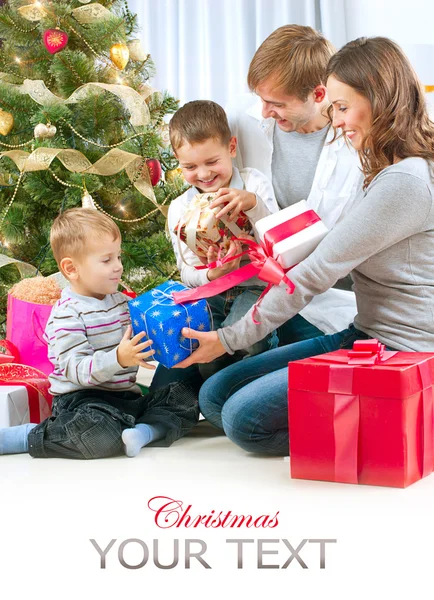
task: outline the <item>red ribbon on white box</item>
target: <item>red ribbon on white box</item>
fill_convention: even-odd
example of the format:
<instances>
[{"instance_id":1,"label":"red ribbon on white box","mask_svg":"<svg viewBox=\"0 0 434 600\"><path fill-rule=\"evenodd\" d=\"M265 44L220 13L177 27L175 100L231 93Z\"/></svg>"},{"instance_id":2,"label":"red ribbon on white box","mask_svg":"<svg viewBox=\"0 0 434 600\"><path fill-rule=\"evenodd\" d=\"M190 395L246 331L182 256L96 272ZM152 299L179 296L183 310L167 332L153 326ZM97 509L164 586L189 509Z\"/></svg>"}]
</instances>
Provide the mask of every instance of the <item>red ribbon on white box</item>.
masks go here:
<instances>
[{"instance_id":1,"label":"red ribbon on white box","mask_svg":"<svg viewBox=\"0 0 434 600\"><path fill-rule=\"evenodd\" d=\"M210 265L195 267L199 270L206 268L213 268L234 260L244 254L249 256L251 263L209 283L199 287L181 292L175 292L173 296L176 304L212 297L229 289L255 276L268 284L255 306L253 313L253 322L258 323L255 318L255 313L263 298L274 285L281 285L285 286L287 293L292 294L295 287L286 274L289 269L284 269L273 256L273 245L295 234L319 221L319 216L311 209L276 226L265 233L263 243L258 243L241 238L234 238L249 247L247 251L232 257L226 257Z\"/></svg>"},{"instance_id":2,"label":"red ribbon on white box","mask_svg":"<svg viewBox=\"0 0 434 600\"><path fill-rule=\"evenodd\" d=\"M0 364L0 386L11 385L23 385L26 389L28 394L29 410L29 418L31 423L38 423L51 413L52 397L49 391L50 384L48 378L44 373L30 366L13 363ZM47 403L47 409L41 415L39 399L39 394L41 394Z\"/></svg>"}]
</instances>

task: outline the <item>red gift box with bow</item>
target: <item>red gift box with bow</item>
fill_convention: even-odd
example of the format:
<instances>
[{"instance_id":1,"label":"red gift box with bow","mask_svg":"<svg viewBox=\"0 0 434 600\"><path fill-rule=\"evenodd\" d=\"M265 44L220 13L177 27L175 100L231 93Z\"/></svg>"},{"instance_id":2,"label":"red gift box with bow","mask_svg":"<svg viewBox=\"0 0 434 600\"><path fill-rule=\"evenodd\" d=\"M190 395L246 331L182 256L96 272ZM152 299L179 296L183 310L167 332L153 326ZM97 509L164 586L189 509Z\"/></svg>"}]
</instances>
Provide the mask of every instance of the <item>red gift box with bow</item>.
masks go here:
<instances>
[{"instance_id":1,"label":"red gift box with bow","mask_svg":"<svg viewBox=\"0 0 434 600\"><path fill-rule=\"evenodd\" d=\"M355 342L353 350L341 350L289 363L289 425L291 478L398 487L405 487L433 472L434 451L433 403L434 353L389 352L376 340L362 340Z\"/></svg>"}]
</instances>

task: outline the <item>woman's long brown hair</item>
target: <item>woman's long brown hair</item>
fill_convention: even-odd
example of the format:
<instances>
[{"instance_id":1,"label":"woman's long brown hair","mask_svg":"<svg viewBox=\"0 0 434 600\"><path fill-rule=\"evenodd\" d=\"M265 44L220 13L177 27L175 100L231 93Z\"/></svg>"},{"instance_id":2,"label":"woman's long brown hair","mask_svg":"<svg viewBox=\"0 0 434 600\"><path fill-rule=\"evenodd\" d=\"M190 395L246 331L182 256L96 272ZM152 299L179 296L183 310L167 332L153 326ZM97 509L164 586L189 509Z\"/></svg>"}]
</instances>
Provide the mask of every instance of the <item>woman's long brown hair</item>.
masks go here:
<instances>
[{"instance_id":1,"label":"woman's long brown hair","mask_svg":"<svg viewBox=\"0 0 434 600\"><path fill-rule=\"evenodd\" d=\"M348 43L330 58L325 76L333 76L341 82L350 86L370 101L372 112L372 124L362 143L359 155L365 179L363 184L366 188L377 174L396 160L411 157L420 157L434 162L434 124L429 118L423 88L408 59L399 46L388 38L374 37L372 38L360 38Z\"/></svg>"}]
</instances>

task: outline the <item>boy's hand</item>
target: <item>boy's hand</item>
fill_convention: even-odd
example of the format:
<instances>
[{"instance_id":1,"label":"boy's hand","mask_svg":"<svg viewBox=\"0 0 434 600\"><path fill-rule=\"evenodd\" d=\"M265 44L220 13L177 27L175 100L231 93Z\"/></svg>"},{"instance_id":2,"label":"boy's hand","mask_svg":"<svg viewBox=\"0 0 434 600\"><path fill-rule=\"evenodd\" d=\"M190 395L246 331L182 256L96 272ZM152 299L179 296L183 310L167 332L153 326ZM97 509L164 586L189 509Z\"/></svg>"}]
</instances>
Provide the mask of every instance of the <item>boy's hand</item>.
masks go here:
<instances>
[{"instance_id":1,"label":"boy's hand","mask_svg":"<svg viewBox=\"0 0 434 600\"><path fill-rule=\"evenodd\" d=\"M214 208L222 204L228 203L215 215L218 219L229 213L228 217L228 221L232 221L236 219L240 211L248 211L255 207L257 203L256 195L254 193L232 188L220 188L210 206L210 208Z\"/></svg>"},{"instance_id":2,"label":"boy's hand","mask_svg":"<svg viewBox=\"0 0 434 600\"><path fill-rule=\"evenodd\" d=\"M240 262L242 257L239 257L222 265L221 267L217 267L213 269L209 269L207 273L208 280L212 281L239 268ZM242 252L242 246L240 242L231 240L228 251L226 255L227 257L234 256ZM217 260L218 256L218 250L216 247L210 246L207 256L208 264Z\"/></svg>"},{"instance_id":3,"label":"boy's hand","mask_svg":"<svg viewBox=\"0 0 434 600\"><path fill-rule=\"evenodd\" d=\"M122 368L125 368L133 366L141 366L145 368L154 370L156 367L144 361L146 358L150 357L154 354L154 350L143 352L144 349L148 347L153 343L151 339L139 344L139 342L146 334L144 331L136 335L131 339L132 329L131 325L129 325L126 330L124 335L117 349L117 358L118 362Z\"/></svg>"}]
</instances>

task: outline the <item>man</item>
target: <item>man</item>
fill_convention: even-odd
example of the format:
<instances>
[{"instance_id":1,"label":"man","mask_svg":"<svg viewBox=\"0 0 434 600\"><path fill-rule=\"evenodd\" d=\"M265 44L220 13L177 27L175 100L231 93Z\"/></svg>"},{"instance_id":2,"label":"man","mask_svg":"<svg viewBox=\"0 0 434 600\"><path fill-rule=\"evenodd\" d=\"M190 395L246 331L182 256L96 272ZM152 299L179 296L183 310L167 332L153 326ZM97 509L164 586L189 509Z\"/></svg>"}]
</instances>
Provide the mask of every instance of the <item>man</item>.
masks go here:
<instances>
[{"instance_id":1,"label":"man","mask_svg":"<svg viewBox=\"0 0 434 600\"><path fill-rule=\"evenodd\" d=\"M263 172L272 182L279 208L284 208L306 198L309 207L317 212L328 228L332 228L349 208L363 182L357 153L347 144L343 136L336 140L327 113L328 102L324 79L327 63L336 50L321 34L309 27L294 25L286 25L276 30L264 41L255 54L249 67L248 86L255 95L247 94L228 105L227 112L232 133L238 138L239 149L235 162L239 169L253 167ZM354 294L349 291L333 289L312 299L309 305L279 330L281 345L327 333L334 333L347 327L357 312Z\"/></svg>"}]
</instances>

